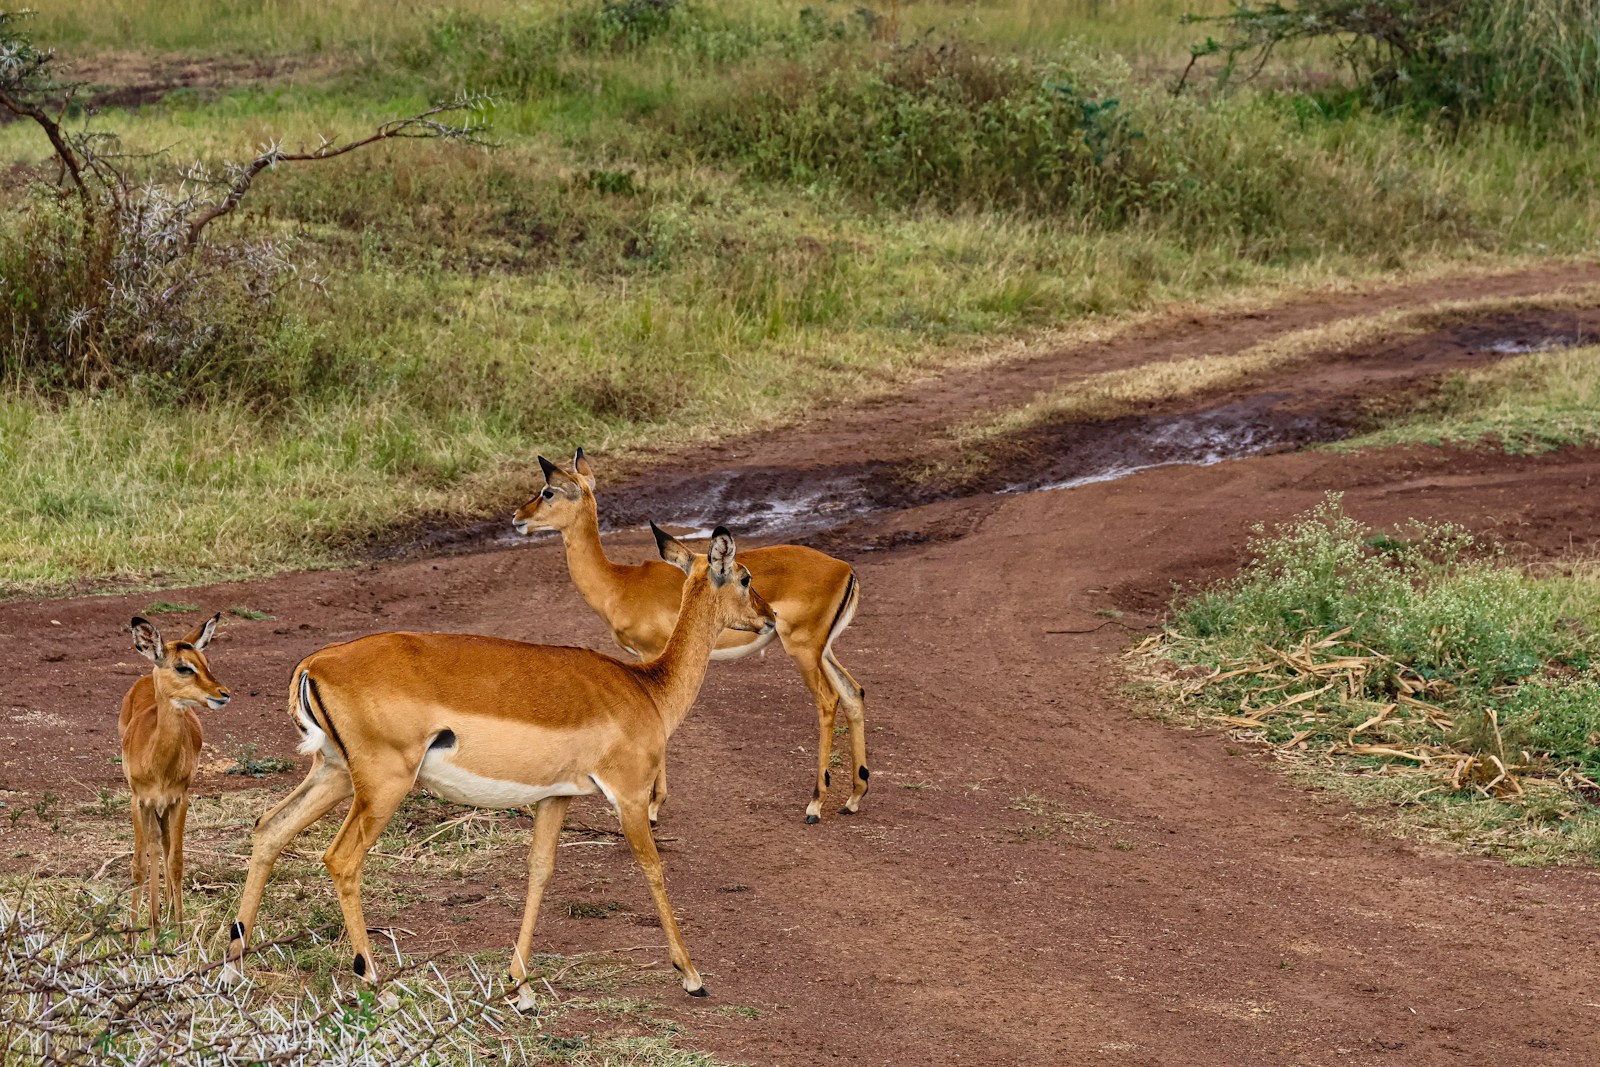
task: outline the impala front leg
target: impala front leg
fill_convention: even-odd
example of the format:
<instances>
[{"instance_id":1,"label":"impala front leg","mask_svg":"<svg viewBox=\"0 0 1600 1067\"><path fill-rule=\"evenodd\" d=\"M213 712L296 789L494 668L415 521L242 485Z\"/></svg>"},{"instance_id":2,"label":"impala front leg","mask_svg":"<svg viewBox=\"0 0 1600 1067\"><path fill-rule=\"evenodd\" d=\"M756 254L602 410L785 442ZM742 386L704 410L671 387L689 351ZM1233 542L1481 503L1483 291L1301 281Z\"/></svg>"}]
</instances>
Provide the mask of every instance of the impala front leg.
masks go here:
<instances>
[{"instance_id":1,"label":"impala front leg","mask_svg":"<svg viewBox=\"0 0 1600 1067\"><path fill-rule=\"evenodd\" d=\"M131 944L140 919L140 914L145 874L145 828L142 807L136 797L130 804L131 815L134 832L134 840L131 867L132 892L131 897L131 915L128 936Z\"/></svg>"},{"instance_id":2,"label":"impala front leg","mask_svg":"<svg viewBox=\"0 0 1600 1067\"><path fill-rule=\"evenodd\" d=\"M554 869L560 835L571 796L552 796L540 801L536 809L534 831L528 859L529 878L528 891L522 923L510 969L511 978L517 993L516 1010L524 1014L536 1011L537 1007L532 989L526 982L527 970L538 913L544 892Z\"/></svg>"},{"instance_id":3,"label":"impala front leg","mask_svg":"<svg viewBox=\"0 0 1600 1067\"><path fill-rule=\"evenodd\" d=\"M624 835L644 874L656 906L661 926L667 938L674 968L679 974L684 990L694 997L704 997L708 995L702 979L690 958L666 893L661 863L649 826L645 805L636 801L616 804Z\"/></svg>"},{"instance_id":4,"label":"impala front leg","mask_svg":"<svg viewBox=\"0 0 1600 1067\"><path fill-rule=\"evenodd\" d=\"M158 936L160 927L159 914L161 895L160 879L161 857L164 851L160 820L153 805L141 806L141 815L144 821L143 871L146 887L150 937L154 940Z\"/></svg>"}]
</instances>

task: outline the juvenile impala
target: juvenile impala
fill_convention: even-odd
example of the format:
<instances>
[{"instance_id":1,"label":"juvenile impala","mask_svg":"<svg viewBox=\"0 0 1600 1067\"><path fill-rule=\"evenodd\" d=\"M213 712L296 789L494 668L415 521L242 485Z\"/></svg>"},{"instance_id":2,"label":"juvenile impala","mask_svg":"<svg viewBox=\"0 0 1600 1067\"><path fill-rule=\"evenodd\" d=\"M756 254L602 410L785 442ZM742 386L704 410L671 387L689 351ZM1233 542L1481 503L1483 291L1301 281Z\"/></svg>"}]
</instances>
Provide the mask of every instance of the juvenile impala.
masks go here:
<instances>
[{"instance_id":1,"label":"juvenile impala","mask_svg":"<svg viewBox=\"0 0 1600 1067\"><path fill-rule=\"evenodd\" d=\"M806 823L817 823L831 779L829 771L836 714L842 704L849 725L854 768L850 794L840 814L855 814L869 786L864 719L864 690L841 664L831 647L852 620L859 600L859 585L850 564L801 545L775 545L748 550L740 556L759 590L778 617L776 634L787 654L794 660L815 700L818 717L818 761L813 796L806 810ZM643 658L658 653L672 630L683 576L653 560L636 566L613 563L605 554L600 539L593 471L580 447L570 473L539 456L547 486L514 514L514 527L524 535L537 530L558 530L563 539L570 574L583 599L606 621L622 648ZM772 637L725 631L719 638L712 659L737 659L766 647ZM653 823L666 796L666 780L663 768L649 810Z\"/></svg>"},{"instance_id":2,"label":"juvenile impala","mask_svg":"<svg viewBox=\"0 0 1600 1067\"><path fill-rule=\"evenodd\" d=\"M196 707L221 708L230 701L230 693L213 677L203 650L213 637L221 613L215 614L179 641L164 642L157 628L144 617L134 617L130 623L135 648L154 664L152 673L137 680L123 698L118 728L123 754L122 767L130 788L134 834L132 915L138 924L142 888L149 896L149 928L153 935L159 925L162 873L175 924L183 924L183 836L191 782L203 738Z\"/></svg>"},{"instance_id":3,"label":"juvenile impala","mask_svg":"<svg viewBox=\"0 0 1600 1067\"><path fill-rule=\"evenodd\" d=\"M696 556L675 539L657 530L660 555L686 575L678 620L657 658L632 665L586 649L536 645L484 636L385 632L326 647L299 662L290 685L290 711L304 737L299 749L314 756L309 774L292 793L258 820L245 886L226 958L236 978L271 868L288 841L353 793L350 811L323 857L337 892L354 953L354 973L369 982L377 981L360 899L360 876L364 858L405 796L417 785L445 800L476 807L508 809L536 805L525 910L510 968L522 1010L532 1006L532 990L523 983L540 901L553 868L561 828L571 797L601 793L616 808L625 837L645 875L684 990L704 997L704 985L685 948L668 899L647 816L650 791L671 735L697 698L716 636L728 627L764 636L776 625L770 607L751 589L749 572L735 560L734 539L720 527L712 538L709 556Z\"/></svg>"}]
</instances>

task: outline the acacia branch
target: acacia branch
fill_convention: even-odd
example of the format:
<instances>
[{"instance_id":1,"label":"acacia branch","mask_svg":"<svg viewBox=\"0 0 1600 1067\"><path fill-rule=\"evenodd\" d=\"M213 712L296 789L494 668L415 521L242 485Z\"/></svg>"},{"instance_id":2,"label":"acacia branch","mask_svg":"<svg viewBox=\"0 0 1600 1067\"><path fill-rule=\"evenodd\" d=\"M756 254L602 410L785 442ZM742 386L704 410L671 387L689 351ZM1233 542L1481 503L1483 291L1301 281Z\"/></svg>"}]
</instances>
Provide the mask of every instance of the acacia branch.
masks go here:
<instances>
[{"instance_id":1,"label":"acacia branch","mask_svg":"<svg viewBox=\"0 0 1600 1067\"><path fill-rule=\"evenodd\" d=\"M188 221L182 246L183 253L192 252L206 226L234 211L262 172L282 162L311 162L331 159L382 141L394 139L447 139L487 145L481 136L484 126L475 116L489 101L486 97L470 96L445 104L436 105L414 116L387 121L366 137L338 145L326 139L314 152L284 152L275 142L249 162L238 168L222 199L205 207ZM464 123L457 125L433 120L433 116L464 111L473 113Z\"/></svg>"},{"instance_id":2,"label":"acacia branch","mask_svg":"<svg viewBox=\"0 0 1600 1067\"><path fill-rule=\"evenodd\" d=\"M58 123L39 107L18 99L9 92L0 89L0 105L17 116L31 119L41 127L50 141L58 159L74 183L86 212L92 215L96 206L82 175L82 164L64 136Z\"/></svg>"}]
</instances>

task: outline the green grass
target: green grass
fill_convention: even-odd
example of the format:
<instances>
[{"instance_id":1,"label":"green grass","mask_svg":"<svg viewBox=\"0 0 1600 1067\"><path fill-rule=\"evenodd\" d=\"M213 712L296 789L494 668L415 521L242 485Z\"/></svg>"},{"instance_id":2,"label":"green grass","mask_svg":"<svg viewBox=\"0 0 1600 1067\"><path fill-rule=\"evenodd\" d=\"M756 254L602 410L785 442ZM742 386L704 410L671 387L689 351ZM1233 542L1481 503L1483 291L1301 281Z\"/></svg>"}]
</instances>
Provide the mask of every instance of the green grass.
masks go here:
<instances>
[{"instance_id":1,"label":"green grass","mask_svg":"<svg viewBox=\"0 0 1600 1067\"><path fill-rule=\"evenodd\" d=\"M534 455L582 444L618 455L770 427L809 409L887 391L927 371L1046 343L1063 328L1201 300L1212 304L1333 282L1592 253L1600 227L1600 143L1583 127L1557 139L1492 124L1449 135L1373 113L1315 116L1297 95L1267 90L1174 99L1161 86L1187 39L1170 2L1044 4L1034 0L900 5L902 49L843 5L822 5L823 23L767 0L680 5L663 24L622 21L598 4L466 2L449 14L355 0L335 4L71 3L39 16L40 40L89 61L87 81L147 80L181 54L296 58L294 70L262 79L232 59L217 89L184 90L138 110L112 110L94 120L132 154L172 149L129 165L156 174L171 160L245 158L272 135L292 145L357 133L463 86L494 89L497 150L414 142L268 173L216 242L287 238L309 284L287 285L265 311L219 302L220 346L162 373L159 352L90 392L65 390L0 358L0 597L129 584L163 585L341 563L399 530L504 512L530 491ZM72 228L41 236L37 196L14 184L0 191L0 259L19 263ZM35 166L45 151L36 130L15 122L0 128L0 160Z\"/></svg>"},{"instance_id":2,"label":"green grass","mask_svg":"<svg viewBox=\"0 0 1600 1067\"><path fill-rule=\"evenodd\" d=\"M1338 443L1334 448L1345 450L1406 444L1475 444L1486 439L1513 453L1535 453L1569 445L1600 444L1600 346L1583 346L1518 356L1489 367L1453 374L1421 410L1404 416L1378 430Z\"/></svg>"},{"instance_id":3,"label":"green grass","mask_svg":"<svg viewBox=\"0 0 1600 1067\"><path fill-rule=\"evenodd\" d=\"M1594 862L1600 822L1600 570L1585 562L1529 573L1457 528L1416 526L1375 531L1346 514L1336 494L1310 513L1251 540L1252 560L1237 577L1178 598L1169 628L1141 646L1138 662L1157 684L1153 693L1176 713L1269 745L1296 773L1359 799L1388 801L1398 824L1519 862Z\"/></svg>"}]
</instances>

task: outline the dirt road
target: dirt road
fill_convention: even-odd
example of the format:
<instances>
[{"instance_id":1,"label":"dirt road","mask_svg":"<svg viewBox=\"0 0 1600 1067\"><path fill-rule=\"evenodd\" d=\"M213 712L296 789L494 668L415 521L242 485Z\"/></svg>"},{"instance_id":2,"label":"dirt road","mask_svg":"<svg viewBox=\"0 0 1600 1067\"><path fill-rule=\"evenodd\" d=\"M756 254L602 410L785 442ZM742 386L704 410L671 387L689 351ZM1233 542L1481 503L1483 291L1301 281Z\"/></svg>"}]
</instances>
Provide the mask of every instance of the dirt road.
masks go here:
<instances>
[{"instance_id":1,"label":"dirt road","mask_svg":"<svg viewBox=\"0 0 1600 1067\"><path fill-rule=\"evenodd\" d=\"M798 674L782 655L713 667L699 706L672 742L673 793L662 826L669 887L713 999L693 1002L663 984L660 1003L686 1027L685 1044L749 1063L1253 1065L1600 1063L1600 1004L1589 965L1600 887L1589 871L1529 871L1389 840L1363 825L1343 803L1300 791L1215 736L1176 730L1139 715L1118 656L1131 634L1114 624L1085 634L1113 608L1133 627L1156 619L1174 584L1225 574L1240 564L1247 527L1288 517L1338 489L1357 518L1382 523L1415 517L1457 521L1545 557L1594 550L1600 540L1600 452L1576 449L1528 459L1427 449L1347 457L1316 453L1269 455L1203 467L1171 466L1065 491L976 496L858 517L827 534L828 547L857 564L864 601L838 652L866 688L873 788L859 817L834 816L803 826L815 719ZM240 699L207 721L210 732L259 739L263 753L292 755L295 736L281 706L289 666L320 644L379 629L463 630L609 649L611 639L570 588L558 547L543 543L184 591L168 598L206 605L248 604L277 619L232 622L210 655ZM139 669L122 627L147 596L0 605L0 632L12 662L0 700L14 715L0 730L0 786L27 791L114 783L116 698ZM419 931L409 951L508 946L525 871L517 862L461 883L489 893L467 922L446 923L436 906L369 918ZM641 917L651 911L647 891L622 849L594 848L558 868L550 900L602 893ZM539 947L563 953L657 944L659 930L627 921L572 918L545 910ZM928 423L909 414L889 421L844 416L817 430L829 449L905 450ZM612 540L614 556L642 558L649 538L627 533ZM580 800L574 814L602 825L599 806ZM758 1019L716 1011L729 1003L759 1009Z\"/></svg>"}]
</instances>

